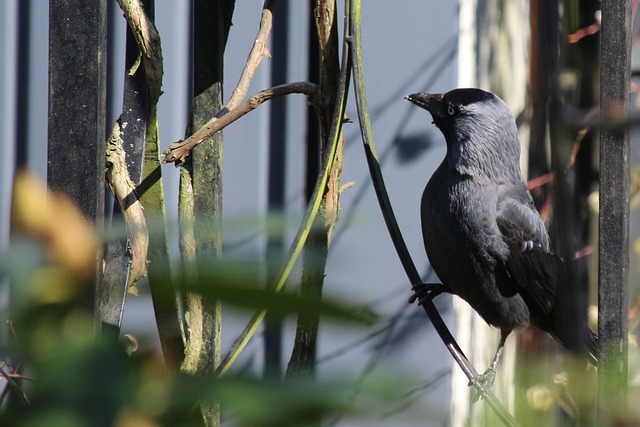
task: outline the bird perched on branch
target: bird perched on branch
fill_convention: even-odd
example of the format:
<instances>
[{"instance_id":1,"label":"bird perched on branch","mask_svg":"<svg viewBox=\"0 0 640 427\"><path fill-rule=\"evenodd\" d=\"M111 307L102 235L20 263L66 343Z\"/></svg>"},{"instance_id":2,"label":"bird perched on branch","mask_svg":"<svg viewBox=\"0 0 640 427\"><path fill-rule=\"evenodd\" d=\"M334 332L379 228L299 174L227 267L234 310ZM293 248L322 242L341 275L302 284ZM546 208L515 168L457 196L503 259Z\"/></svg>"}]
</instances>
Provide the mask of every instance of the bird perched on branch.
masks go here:
<instances>
[{"instance_id":1,"label":"bird perched on branch","mask_svg":"<svg viewBox=\"0 0 640 427\"><path fill-rule=\"evenodd\" d=\"M587 356L593 363L597 364L597 338L586 325L576 324L573 300L566 290L564 263L554 252L545 226L536 209L520 170L520 144L514 116L504 102L496 95L479 89L456 89L444 94L415 93L406 97L412 103L430 112L434 123L445 137L447 146L446 156L429 181L422 195L421 214L424 243L430 263L443 284L418 286L415 291L418 298L431 298L442 292L454 293L468 302L487 323L500 329L501 337L498 349L488 370L469 381L479 390L487 391L493 383L499 359L507 337L512 331L525 328L530 323L547 332L571 351Z\"/></svg>"}]
</instances>

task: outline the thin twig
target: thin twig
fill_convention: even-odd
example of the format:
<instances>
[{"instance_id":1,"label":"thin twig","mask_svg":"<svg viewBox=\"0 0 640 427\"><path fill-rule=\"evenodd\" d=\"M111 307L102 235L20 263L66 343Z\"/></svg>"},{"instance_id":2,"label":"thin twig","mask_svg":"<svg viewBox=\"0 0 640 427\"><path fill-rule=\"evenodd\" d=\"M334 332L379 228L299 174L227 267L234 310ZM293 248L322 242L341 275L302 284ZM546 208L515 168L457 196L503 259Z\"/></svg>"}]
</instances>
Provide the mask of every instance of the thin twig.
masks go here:
<instances>
[{"instance_id":1,"label":"thin twig","mask_svg":"<svg viewBox=\"0 0 640 427\"><path fill-rule=\"evenodd\" d=\"M572 150L569 157L565 171L566 172L573 168L578 154L581 148L583 140L591 128L587 124L579 129L573 144L572 146ZM598 105L588 110L585 115L584 120L585 123L589 123L598 115L599 111Z\"/></svg>"},{"instance_id":2,"label":"thin twig","mask_svg":"<svg viewBox=\"0 0 640 427\"><path fill-rule=\"evenodd\" d=\"M0 369L0 376L4 377L7 381L11 389L15 390L24 402L25 404L30 405L30 401L28 397L24 391L20 386L14 379L15 378L22 379L26 379L32 381L32 379L28 377L20 376L13 374L8 374L4 371L3 366Z\"/></svg>"},{"instance_id":3,"label":"thin twig","mask_svg":"<svg viewBox=\"0 0 640 427\"><path fill-rule=\"evenodd\" d=\"M176 165L182 164L193 148L203 141L256 108L261 104L276 97L282 96L294 93L300 93L310 96L315 96L317 89L317 85L312 83L304 82L297 82L280 85L270 88L257 93L230 111L223 109L220 114L213 118L187 139L173 144L163 153L163 163L176 163Z\"/></svg>"},{"instance_id":4,"label":"thin twig","mask_svg":"<svg viewBox=\"0 0 640 427\"><path fill-rule=\"evenodd\" d=\"M259 30L256 39L248 57L240 78L234 90L230 99L225 107L228 111L234 109L245 97L254 74L261 61L264 56L270 57L266 44L267 39L272 27L272 18L273 0L265 0L262 11Z\"/></svg>"},{"instance_id":5,"label":"thin twig","mask_svg":"<svg viewBox=\"0 0 640 427\"><path fill-rule=\"evenodd\" d=\"M270 57L266 44L267 39L272 27L272 18L273 0L265 0L262 11L259 30L252 48L249 54L243 71L230 99L225 106L210 120L205 125L184 141L179 141L173 144L163 154L164 156L163 163L174 163L178 166L182 165L193 148L212 135L233 121L210 133L207 129L213 128L218 120L225 115L231 110L235 110L238 105L245 97L253 77L263 57L266 56Z\"/></svg>"}]
</instances>

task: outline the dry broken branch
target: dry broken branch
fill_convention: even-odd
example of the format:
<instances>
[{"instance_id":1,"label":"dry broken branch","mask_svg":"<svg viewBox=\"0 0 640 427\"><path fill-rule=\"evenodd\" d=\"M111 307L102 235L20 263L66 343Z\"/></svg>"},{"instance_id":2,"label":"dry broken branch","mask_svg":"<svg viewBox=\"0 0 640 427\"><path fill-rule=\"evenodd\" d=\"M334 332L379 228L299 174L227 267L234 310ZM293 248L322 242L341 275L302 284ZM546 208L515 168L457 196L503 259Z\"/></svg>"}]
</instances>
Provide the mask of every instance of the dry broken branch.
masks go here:
<instances>
[{"instance_id":1,"label":"dry broken branch","mask_svg":"<svg viewBox=\"0 0 640 427\"><path fill-rule=\"evenodd\" d=\"M246 95L253 77L258 66L264 56L270 57L266 44L267 39L272 27L272 18L273 0L265 0L262 11L259 30L252 48L250 52L238 83L232 94L231 98L225 106L226 110L232 110L243 100Z\"/></svg>"},{"instance_id":2,"label":"dry broken branch","mask_svg":"<svg viewBox=\"0 0 640 427\"><path fill-rule=\"evenodd\" d=\"M267 46L267 39L272 27L272 13L274 0L265 0L262 10L259 29L256 39L251 49L239 80L234 90L230 99L222 110L203 127L212 126L214 122L227 112L235 109L241 101L245 98L251 82L256 71L264 56L270 57ZM213 134L214 132L204 137L195 139L195 135L199 135L200 129L197 133L183 142L181 141L173 144L165 153L164 163L170 163L175 162L177 166L181 165L186 157L194 147ZM180 156L166 155L174 149L179 149Z\"/></svg>"},{"instance_id":3,"label":"dry broken branch","mask_svg":"<svg viewBox=\"0 0 640 427\"><path fill-rule=\"evenodd\" d=\"M141 61L147 79L151 104L157 101L161 93L161 89L163 70L162 52L160 46L160 36L153 22L148 17L143 8L141 0L117 0L120 6L137 42L140 52L140 56L139 61L129 73L131 76L136 70L137 66Z\"/></svg>"},{"instance_id":4,"label":"dry broken branch","mask_svg":"<svg viewBox=\"0 0 640 427\"><path fill-rule=\"evenodd\" d=\"M146 264L149 239L147 228L142 206L135 191L135 186L131 180L127 168L121 133L121 125L119 119L115 124L106 145L106 180L124 217L128 232L128 238L132 260L128 280L128 292L138 294L134 284L146 274Z\"/></svg>"},{"instance_id":5,"label":"dry broken branch","mask_svg":"<svg viewBox=\"0 0 640 427\"><path fill-rule=\"evenodd\" d=\"M276 86L257 93L235 108L230 111L223 109L220 114L213 118L191 136L185 140L172 144L163 154L163 163L176 163L177 166L181 165L192 149L206 139L254 109L264 102L279 96L282 96L294 93L301 93L311 97L315 96L317 89L317 85L309 82L297 82Z\"/></svg>"}]
</instances>

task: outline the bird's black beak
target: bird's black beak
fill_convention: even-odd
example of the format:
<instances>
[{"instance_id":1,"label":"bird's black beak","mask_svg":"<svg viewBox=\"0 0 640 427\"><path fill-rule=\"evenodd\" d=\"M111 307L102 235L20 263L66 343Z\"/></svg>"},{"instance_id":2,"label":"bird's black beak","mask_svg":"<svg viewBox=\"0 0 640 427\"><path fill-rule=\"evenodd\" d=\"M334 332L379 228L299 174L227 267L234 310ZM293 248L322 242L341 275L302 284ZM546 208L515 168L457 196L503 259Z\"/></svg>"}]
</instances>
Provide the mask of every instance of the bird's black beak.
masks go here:
<instances>
[{"instance_id":1,"label":"bird's black beak","mask_svg":"<svg viewBox=\"0 0 640 427\"><path fill-rule=\"evenodd\" d=\"M440 118L445 116L446 112L446 107L442 101L444 95L442 94L415 93L406 96L405 99L418 106L430 112L434 118Z\"/></svg>"}]
</instances>

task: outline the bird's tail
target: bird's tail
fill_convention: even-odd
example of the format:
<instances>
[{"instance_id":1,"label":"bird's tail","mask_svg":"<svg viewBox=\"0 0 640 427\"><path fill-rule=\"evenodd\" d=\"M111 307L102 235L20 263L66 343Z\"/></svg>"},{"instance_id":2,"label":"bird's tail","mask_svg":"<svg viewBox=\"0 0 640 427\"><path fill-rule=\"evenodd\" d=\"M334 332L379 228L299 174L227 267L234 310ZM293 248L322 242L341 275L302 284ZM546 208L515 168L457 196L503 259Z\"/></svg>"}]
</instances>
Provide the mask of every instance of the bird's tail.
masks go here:
<instances>
[{"instance_id":1,"label":"bird's tail","mask_svg":"<svg viewBox=\"0 0 640 427\"><path fill-rule=\"evenodd\" d=\"M580 308L577 302L583 299L578 297L577 293L581 292L585 292L584 289L572 289L568 286L566 265L561 260L558 264L558 284L552 310L547 319L549 328L548 331L566 348L571 352L586 359L596 367L598 364L598 336L587 326L586 312L580 313Z\"/></svg>"},{"instance_id":2,"label":"bird's tail","mask_svg":"<svg viewBox=\"0 0 640 427\"><path fill-rule=\"evenodd\" d=\"M547 330L550 334L568 350L578 356L586 358L593 366L598 366L598 336L585 325L581 328L576 328L574 323L573 328L562 328L556 323L555 327L551 330Z\"/></svg>"}]
</instances>

